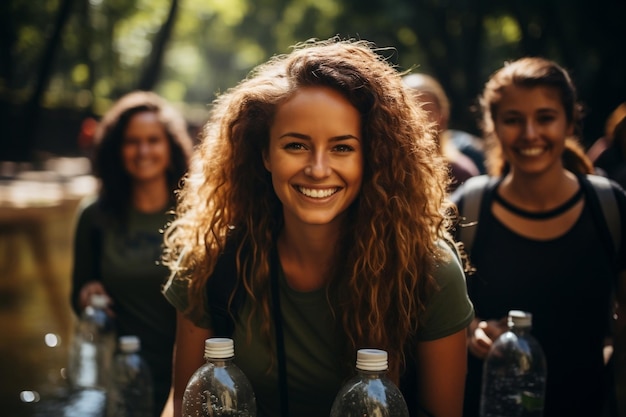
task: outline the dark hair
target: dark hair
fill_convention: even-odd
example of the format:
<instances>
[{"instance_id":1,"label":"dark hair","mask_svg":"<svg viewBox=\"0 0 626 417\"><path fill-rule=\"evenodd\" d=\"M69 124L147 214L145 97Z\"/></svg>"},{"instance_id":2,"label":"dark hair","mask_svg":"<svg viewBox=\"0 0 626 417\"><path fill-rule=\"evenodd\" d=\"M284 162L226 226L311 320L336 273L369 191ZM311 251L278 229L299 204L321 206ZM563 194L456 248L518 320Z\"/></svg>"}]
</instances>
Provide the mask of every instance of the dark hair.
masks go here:
<instances>
[{"instance_id":1,"label":"dark hair","mask_svg":"<svg viewBox=\"0 0 626 417\"><path fill-rule=\"evenodd\" d=\"M155 93L143 91L136 91L123 96L109 109L100 122L94 138L95 146L93 158L93 167L95 175L101 179L99 195L101 208L108 218L113 218L124 221L129 208L131 195L131 179L124 167L121 155L124 134L129 122L134 115L144 112L152 112L156 114L159 120L163 125L170 144L171 154L171 166L167 173L168 184L172 200L174 202L174 191L178 186L180 180L187 170L192 148L192 141L188 134L186 121L176 109L164 99Z\"/></svg>"},{"instance_id":2,"label":"dark hair","mask_svg":"<svg viewBox=\"0 0 626 417\"><path fill-rule=\"evenodd\" d=\"M487 166L491 175L501 175L509 171L508 162L503 157L501 148L495 134L494 117L497 107L500 102L504 88L512 85L525 88L542 87L551 87L558 91L565 113L567 121L574 125L576 136L580 135L580 122L582 118L582 106L578 103L576 89L567 71L553 61L538 57L525 57L512 62L508 62L491 76L484 88L483 93L479 100L482 112L482 130L486 139L487 151ZM563 161L565 168L578 174L588 174L593 172L593 166L586 156L581 145L574 136L566 139Z\"/></svg>"},{"instance_id":3,"label":"dark hair","mask_svg":"<svg viewBox=\"0 0 626 417\"><path fill-rule=\"evenodd\" d=\"M616 125L613 131L613 139L612 144L618 151L622 159L626 160L626 115Z\"/></svg>"}]
</instances>

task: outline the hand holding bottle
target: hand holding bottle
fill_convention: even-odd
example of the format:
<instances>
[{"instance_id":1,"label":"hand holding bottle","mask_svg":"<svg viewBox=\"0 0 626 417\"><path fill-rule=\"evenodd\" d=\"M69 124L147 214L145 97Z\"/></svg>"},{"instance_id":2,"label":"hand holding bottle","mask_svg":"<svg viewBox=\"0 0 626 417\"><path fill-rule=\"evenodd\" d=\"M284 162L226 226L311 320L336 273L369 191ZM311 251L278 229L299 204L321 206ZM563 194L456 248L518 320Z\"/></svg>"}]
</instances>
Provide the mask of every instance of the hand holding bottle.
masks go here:
<instances>
[{"instance_id":1,"label":"hand holding bottle","mask_svg":"<svg viewBox=\"0 0 626 417\"><path fill-rule=\"evenodd\" d=\"M75 388L89 388L106 389L108 382L111 363L115 349L116 339L115 323L105 311L107 304L106 296L92 293L89 303L82 312L77 322L69 354L68 377L71 385Z\"/></svg>"},{"instance_id":2,"label":"hand holding bottle","mask_svg":"<svg viewBox=\"0 0 626 417\"><path fill-rule=\"evenodd\" d=\"M542 417L543 413L547 373L545 355L539 343L531 334L532 324L532 313L516 310L510 310L508 317L508 330L495 341L484 363L480 409L480 417L520 416L525 417Z\"/></svg>"},{"instance_id":3,"label":"hand holding bottle","mask_svg":"<svg viewBox=\"0 0 626 417\"><path fill-rule=\"evenodd\" d=\"M86 283L81 289L79 295L79 305L81 310L84 310L90 303L92 295L101 295L106 297L107 301L105 309L106 314L110 317L115 317L115 313L110 307L113 303L111 298L108 294L102 283L99 281L95 280Z\"/></svg>"},{"instance_id":4,"label":"hand holding bottle","mask_svg":"<svg viewBox=\"0 0 626 417\"><path fill-rule=\"evenodd\" d=\"M475 319L469 327L468 348L473 355L481 359L485 359L494 342L500 335L508 330L506 317L499 320L486 320Z\"/></svg>"}]
</instances>

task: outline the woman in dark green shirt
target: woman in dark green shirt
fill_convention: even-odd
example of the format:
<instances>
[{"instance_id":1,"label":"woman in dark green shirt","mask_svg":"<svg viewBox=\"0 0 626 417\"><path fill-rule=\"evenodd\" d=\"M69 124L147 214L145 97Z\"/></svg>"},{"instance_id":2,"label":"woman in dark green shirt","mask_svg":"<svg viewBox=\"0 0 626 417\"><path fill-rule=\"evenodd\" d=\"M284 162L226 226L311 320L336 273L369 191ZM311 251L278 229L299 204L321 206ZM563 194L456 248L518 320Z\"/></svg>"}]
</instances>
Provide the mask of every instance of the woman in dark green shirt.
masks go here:
<instances>
[{"instance_id":1,"label":"woman in dark green shirt","mask_svg":"<svg viewBox=\"0 0 626 417\"><path fill-rule=\"evenodd\" d=\"M96 133L93 163L95 173L100 180L100 188L97 198L82 205L75 234L72 297L72 305L77 315L83 310L92 294L106 294L110 300L109 311L115 318L118 335L136 334L141 340L141 350L151 369L154 381L155 403L155 415L159 415L168 394L171 377L171 358L175 332L175 311L163 298L160 291L168 272L167 268L156 262L160 259L162 244L162 230L171 219L167 212L174 207L174 190L187 168L192 145L183 116L161 97L149 92L133 92L120 99L103 118Z\"/></svg>"},{"instance_id":2,"label":"woman in dark green shirt","mask_svg":"<svg viewBox=\"0 0 626 417\"><path fill-rule=\"evenodd\" d=\"M183 391L192 372L203 363L204 338L220 333L212 306L226 298L215 288L229 281L237 287L230 307L237 305L234 330L228 335L235 339L235 361L252 381L260 416L328 416L334 395L352 371L357 348L374 346L389 352L390 377L399 384L402 374L413 373L418 384L405 392L408 402L422 409L422 414L443 417L460 417L466 366L466 327L474 313L466 293L463 270L446 240L445 194L448 184L446 164L438 154L426 113L407 95L399 74L365 42L332 40L298 45L290 55L276 57L255 70L250 77L217 99L181 191L175 222L166 231L166 260L175 274L163 292L179 308L175 357L173 403L163 414L179 416ZM207 304L217 291L222 297Z\"/></svg>"}]
</instances>

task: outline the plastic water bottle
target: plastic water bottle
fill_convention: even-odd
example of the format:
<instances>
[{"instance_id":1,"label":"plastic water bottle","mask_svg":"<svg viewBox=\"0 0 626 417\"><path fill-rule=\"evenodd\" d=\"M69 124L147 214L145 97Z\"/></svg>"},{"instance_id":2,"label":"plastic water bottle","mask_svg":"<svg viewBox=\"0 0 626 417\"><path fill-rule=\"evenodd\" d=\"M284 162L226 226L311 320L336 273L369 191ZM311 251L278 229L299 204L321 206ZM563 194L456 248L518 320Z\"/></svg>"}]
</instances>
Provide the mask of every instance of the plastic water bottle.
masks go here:
<instances>
[{"instance_id":1,"label":"plastic water bottle","mask_svg":"<svg viewBox=\"0 0 626 417\"><path fill-rule=\"evenodd\" d=\"M212 417L231 416L256 417L256 399L251 384L243 372L233 363L234 355L234 344L232 339L226 338L210 338L205 341L205 348L204 357L206 361L191 377L183 394L182 411L183 417Z\"/></svg>"},{"instance_id":2,"label":"plastic water bottle","mask_svg":"<svg viewBox=\"0 0 626 417\"><path fill-rule=\"evenodd\" d=\"M541 347L537 341L530 333L532 325L532 317L530 313L517 310L511 310L508 315L508 331L504 333L494 342L484 363L480 417L529 417L542 416L543 412L547 372L545 356Z\"/></svg>"},{"instance_id":3,"label":"plastic water bottle","mask_svg":"<svg viewBox=\"0 0 626 417\"><path fill-rule=\"evenodd\" d=\"M90 303L81 314L78 322L70 352L70 358L68 366L68 378L71 386L78 389L83 388L93 388L106 390L108 383L111 363L115 348L116 339L114 322L106 313L108 298L103 295L95 294L91 296Z\"/></svg>"},{"instance_id":4,"label":"plastic water bottle","mask_svg":"<svg viewBox=\"0 0 626 417\"><path fill-rule=\"evenodd\" d=\"M107 402L107 417L153 417L153 389L151 373L149 367L140 354L140 339L136 336L131 335L119 337L119 350L114 357L111 375L111 382L108 393Z\"/></svg>"},{"instance_id":5,"label":"plastic water bottle","mask_svg":"<svg viewBox=\"0 0 626 417\"><path fill-rule=\"evenodd\" d=\"M331 408L330 417L409 417L407 405L398 387L385 376L388 368L388 355L386 351L375 349L359 349L357 353L356 367L357 375L344 384L338 393Z\"/></svg>"}]
</instances>

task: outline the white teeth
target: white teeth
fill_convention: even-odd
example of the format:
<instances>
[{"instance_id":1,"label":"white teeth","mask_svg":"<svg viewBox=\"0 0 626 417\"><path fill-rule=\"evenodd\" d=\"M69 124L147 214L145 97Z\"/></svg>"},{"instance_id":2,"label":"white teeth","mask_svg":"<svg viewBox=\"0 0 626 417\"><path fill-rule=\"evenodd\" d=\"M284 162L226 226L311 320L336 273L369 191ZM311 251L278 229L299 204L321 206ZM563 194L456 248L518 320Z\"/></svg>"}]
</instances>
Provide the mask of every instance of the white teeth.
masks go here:
<instances>
[{"instance_id":1,"label":"white teeth","mask_svg":"<svg viewBox=\"0 0 626 417\"><path fill-rule=\"evenodd\" d=\"M533 148L525 148L519 149L519 151L522 155L527 156L536 156L540 154L544 151L544 149L540 147L535 147Z\"/></svg>"},{"instance_id":2,"label":"white teeth","mask_svg":"<svg viewBox=\"0 0 626 417\"><path fill-rule=\"evenodd\" d=\"M311 189L302 187L298 187L299 192L303 194L308 197L315 198L325 198L330 196L334 194L338 189L339 188L325 189Z\"/></svg>"}]
</instances>

